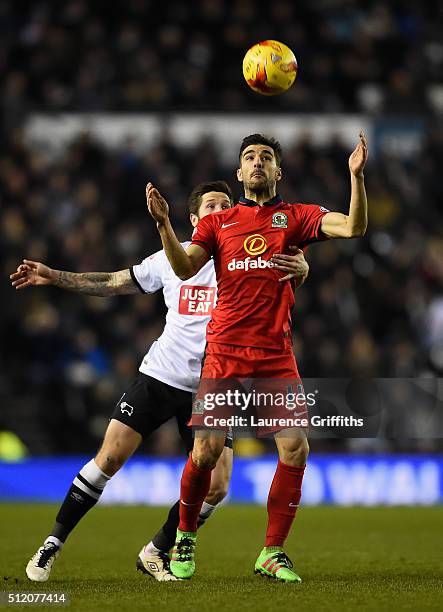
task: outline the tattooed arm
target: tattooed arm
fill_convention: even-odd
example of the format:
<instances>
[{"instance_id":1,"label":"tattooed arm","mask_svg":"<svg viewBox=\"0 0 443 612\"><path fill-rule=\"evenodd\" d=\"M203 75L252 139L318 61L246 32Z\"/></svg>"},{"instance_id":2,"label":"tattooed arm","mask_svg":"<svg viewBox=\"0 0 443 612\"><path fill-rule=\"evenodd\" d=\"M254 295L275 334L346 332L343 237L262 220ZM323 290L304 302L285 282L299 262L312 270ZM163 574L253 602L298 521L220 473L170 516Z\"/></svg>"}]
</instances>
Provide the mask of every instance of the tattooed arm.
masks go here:
<instances>
[{"instance_id":1,"label":"tattooed arm","mask_svg":"<svg viewBox=\"0 0 443 612\"><path fill-rule=\"evenodd\" d=\"M55 270L41 263L24 259L22 264L18 266L17 271L9 276L13 287L20 289L37 285L52 285L78 293L94 296L107 296L133 294L138 293L139 289L131 276L129 269L113 272L99 272L77 273Z\"/></svg>"}]
</instances>

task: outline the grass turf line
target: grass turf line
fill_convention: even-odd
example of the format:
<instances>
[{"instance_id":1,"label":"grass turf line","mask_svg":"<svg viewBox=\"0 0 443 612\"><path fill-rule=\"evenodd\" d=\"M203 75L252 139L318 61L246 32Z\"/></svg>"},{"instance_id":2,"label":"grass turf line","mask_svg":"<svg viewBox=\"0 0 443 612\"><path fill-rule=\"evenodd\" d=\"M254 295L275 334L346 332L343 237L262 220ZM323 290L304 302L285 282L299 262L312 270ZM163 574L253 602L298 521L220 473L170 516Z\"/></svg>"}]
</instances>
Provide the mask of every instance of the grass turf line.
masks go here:
<instances>
[{"instance_id":1,"label":"grass turf line","mask_svg":"<svg viewBox=\"0 0 443 612\"><path fill-rule=\"evenodd\" d=\"M66 591L70 598L69 610L93 611L98 610L140 610L194 612L199 610L234 611L253 608L257 612L275 611L360 610L443 610L441 547L438 542L441 532L441 508L369 508L301 507L286 548L304 582L300 585L283 584L253 574L253 565L262 545L266 521L266 508L254 506L226 506L218 510L199 533L197 549L197 573L191 581L176 583L158 583L135 571L135 561L141 546L149 540L167 515L165 509L144 507L100 507L93 509L72 534L54 567L49 582L41 584L28 582L24 572L26 563L46 536L53 522L58 507L49 505L4 504L0 506L1 544L1 570L4 590L45 592Z\"/></svg>"}]
</instances>

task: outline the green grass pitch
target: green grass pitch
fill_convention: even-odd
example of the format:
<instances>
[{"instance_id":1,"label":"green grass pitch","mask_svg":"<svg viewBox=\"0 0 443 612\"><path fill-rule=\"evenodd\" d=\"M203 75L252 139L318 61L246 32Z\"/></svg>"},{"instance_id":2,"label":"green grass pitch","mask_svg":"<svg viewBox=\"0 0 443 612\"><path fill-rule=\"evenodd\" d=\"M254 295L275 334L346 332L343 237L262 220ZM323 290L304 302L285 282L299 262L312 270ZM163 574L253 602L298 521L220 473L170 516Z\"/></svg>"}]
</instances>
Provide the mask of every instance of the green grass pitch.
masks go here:
<instances>
[{"instance_id":1,"label":"green grass pitch","mask_svg":"<svg viewBox=\"0 0 443 612\"><path fill-rule=\"evenodd\" d=\"M218 510L199 534L196 575L190 582L158 583L135 571L135 561L141 546L149 540L165 517L165 509L144 507L98 507L91 511L72 534L53 569L50 581L41 585L29 582L24 573L26 563L47 534L57 510L55 505L0 504L0 541L3 590L46 592L67 592L71 600L67 609L85 612L98 610L191 612L253 610L257 612L272 611L289 611L412 610L443 610L442 583L442 508L361 508L311 507L301 508L286 548L303 580L302 584L282 584L253 574L253 566L262 544L266 518L265 507L227 505Z\"/></svg>"}]
</instances>

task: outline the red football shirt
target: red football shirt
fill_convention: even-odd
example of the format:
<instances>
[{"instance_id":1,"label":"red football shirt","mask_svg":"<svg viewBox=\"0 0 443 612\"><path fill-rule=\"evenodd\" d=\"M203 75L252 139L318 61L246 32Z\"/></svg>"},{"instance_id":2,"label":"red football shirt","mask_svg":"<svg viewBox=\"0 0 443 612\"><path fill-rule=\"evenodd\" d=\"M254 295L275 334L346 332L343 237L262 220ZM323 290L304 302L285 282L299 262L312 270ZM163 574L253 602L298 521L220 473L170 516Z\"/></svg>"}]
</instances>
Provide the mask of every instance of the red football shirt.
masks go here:
<instances>
[{"instance_id":1,"label":"red football shirt","mask_svg":"<svg viewBox=\"0 0 443 612\"><path fill-rule=\"evenodd\" d=\"M290 254L289 245L296 245L302 248L313 242L327 239L320 231L321 220L328 210L315 204L292 204L284 202L278 195L260 207L254 201L244 198L233 208L206 216L199 221L192 238L192 243L203 247L214 259L217 282L217 303L212 313L212 318L207 327L207 341L246 346L276 349L284 346L284 337L290 333L290 312L295 300L291 282L278 283L278 279L285 274L273 268L270 259L276 253Z\"/></svg>"}]
</instances>

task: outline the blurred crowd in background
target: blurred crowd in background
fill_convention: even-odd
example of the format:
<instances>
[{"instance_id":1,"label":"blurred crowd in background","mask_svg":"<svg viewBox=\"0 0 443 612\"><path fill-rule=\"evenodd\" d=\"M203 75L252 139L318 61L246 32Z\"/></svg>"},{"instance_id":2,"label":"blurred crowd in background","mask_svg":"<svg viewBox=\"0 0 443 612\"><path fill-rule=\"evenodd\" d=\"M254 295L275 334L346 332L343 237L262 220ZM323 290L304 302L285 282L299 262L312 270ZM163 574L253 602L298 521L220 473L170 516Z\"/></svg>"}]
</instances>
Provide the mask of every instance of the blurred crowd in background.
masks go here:
<instances>
[{"instance_id":1,"label":"blurred crowd in background","mask_svg":"<svg viewBox=\"0 0 443 612\"><path fill-rule=\"evenodd\" d=\"M23 258L42 261L55 268L80 272L120 270L131 266L161 247L154 224L146 210L144 191L147 178L153 181L170 201L173 221L180 239L188 239L191 231L186 204L187 194L198 181L228 179L237 197L241 195L235 177L235 160L227 167L214 140L203 138L193 150L181 148L166 134L141 153L130 142L111 152L86 133L79 134L58 158L27 142L22 124L32 111L146 111L175 109L249 112L264 109L265 99L248 91L239 68L245 48L263 38L279 38L294 48L302 58L303 77L289 93L275 99L274 110L420 114L428 125L420 156L406 159L386 154L369 160L366 178L370 212L370 230L362 240L324 242L309 248L310 276L295 298L294 343L302 377L412 377L441 375L443 368L443 240L440 168L443 139L438 123L439 93L438 77L443 65L443 45L437 34L438 2L408 4L325 0L313 3L265 2L257 17L256 2L211 0L157 4L146 0L105 3L84 1L15 3L0 0L0 55L3 115L0 149L0 251L3 281L0 285L2 353L0 357L0 429L15 430L33 454L93 452L97 448L114 405L134 377L144 354L163 329L165 310L161 294L100 298L81 296L54 288L32 288L14 293L8 278ZM315 202L346 213L349 202L348 149L338 135L327 144L314 146L309 134L284 150L282 194L287 201ZM173 423L144 445L145 452L174 455L182 449ZM433 443L410 439L390 441L391 450L435 450ZM344 448L340 441L313 441L314 449Z\"/></svg>"},{"instance_id":2,"label":"blurred crowd in background","mask_svg":"<svg viewBox=\"0 0 443 612\"><path fill-rule=\"evenodd\" d=\"M137 371L138 364L151 342L162 332L165 310L161 294L103 298L81 296L54 288L30 288L14 293L7 280L23 258L42 261L55 268L76 271L110 271L128 268L161 247L154 223L146 210L144 187L148 176L170 200L173 222L181 239L188 239L191 231L186 204L187 194L195 183L206 177L227 179L239 196L239 185L235 181L235 164L225 168L220 161L220 152L210 140L202 141L194 151L182 150L166 140L157 143L140 156L130 148L109 152L83 134L77 138L62 157L50 161L44 153L26 146L20 131L14 131L0 158L0 180L4 208L0 232L3 280L1 285L3 357L1 386L2 406L7 406L21 428L45 431L45 444L53 451L81 452L97 445L111 410ZM443 372L443 256L441 202L438 198L437 144L430 136L423 156L408 167L397 158L370 160L366 180L370 206L370 229L363 239L327 242L309 247L310 276L297 294L294 318L294 343L300 370L303 377L417 377ZM316 202L345 213L349 204L348 149L337 139L325 148L313 148L308 139L286 149L283 164L285 178L279 188L288 201ZM177 440L174 427L150 442L151 452L175 452Z\"/></svg>"},{"instance_id":3,"label":"blurred crowd in background","mask_svg":"<svg viewBox=\"0 0 443 612\"><path fill-rule=\"evenodd\" d=\"M248 90L240 70L245 51L259 40L278 39L293 48L301 66L298 86L274 101L276 109L296 111L398 113L442 110L443 90L440 79L443 68L443 45L441 35L442 7L440 1L412 2L368 0L264 1L260 0L172 0L162 3L151 0L68 0L64 2L0 0L0 74L4 110L15 117L33 110L132 111L175 109L236 111L266 108L266 101Z\"/></svg>"}]
</instances>

